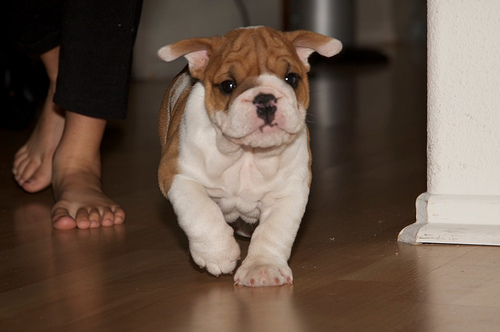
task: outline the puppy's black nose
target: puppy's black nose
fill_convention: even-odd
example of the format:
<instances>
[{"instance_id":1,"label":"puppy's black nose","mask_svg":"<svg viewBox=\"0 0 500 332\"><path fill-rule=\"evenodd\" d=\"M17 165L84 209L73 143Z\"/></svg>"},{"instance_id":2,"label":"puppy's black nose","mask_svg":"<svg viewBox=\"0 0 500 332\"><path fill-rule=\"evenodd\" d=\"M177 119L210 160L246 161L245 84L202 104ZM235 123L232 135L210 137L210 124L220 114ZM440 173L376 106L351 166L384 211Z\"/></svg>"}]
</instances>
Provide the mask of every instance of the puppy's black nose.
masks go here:
<instances>
[{"instance_id":1,"label":"puppy's black nose","mask_svg":"<svg viewBox=\"0 0 500 332\"><path fill-rule=\"evenodd\" d=\"M257 109L257 113L258 117L263 119L266 125L272 126L272 124L277 107L276 108L277 101L276 97L271 94L259 94L254 98L253 102Z\"/></svg>"}]
</instances>

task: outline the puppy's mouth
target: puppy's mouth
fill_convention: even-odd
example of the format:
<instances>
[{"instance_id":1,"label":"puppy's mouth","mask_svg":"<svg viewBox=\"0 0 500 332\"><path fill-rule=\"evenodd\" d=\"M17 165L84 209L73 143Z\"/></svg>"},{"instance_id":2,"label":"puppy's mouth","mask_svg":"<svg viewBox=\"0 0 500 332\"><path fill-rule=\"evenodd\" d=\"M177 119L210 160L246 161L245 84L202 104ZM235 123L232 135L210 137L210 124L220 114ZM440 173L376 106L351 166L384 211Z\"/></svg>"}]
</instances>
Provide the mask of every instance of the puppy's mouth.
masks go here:
<instances>
[{"instance_id":1,"label":"puppy's mouth","mask_svg":"<svg viewBox=\"0 0 500 332\"><path fill-rule=\"evenodd\" d=\"M263 124L263 125L259 127L260 132L262 133L264 132L264 128L269 126L270 127L272 128L278 125L277 123L267 123Z\"/></svg>"},{"instance_id":2,"label":"puppy's mouth","mask_svg":"<svg viewBox=\"0 0 500 332\"><path fill-rule=\"evenodd\" d=\"M275 123L270 123L272 124L264 124L247 133L240 136L238 135L233 135L226 133L222 132L225 137L232 140L241 140L253 135L258 135L262 134L264 135L272 133L279 133L291 135L293 135L296 133L289 132L280 127L279 124Z\"/></svg>"},{"instance_id":3,"label":"puppy's mouth","mask_svg":"<svg viewBox=\"0 0 500 332\"><path fill-rule=\"evenodd\" d=\"M223 136L230 141L236 144L241 146L245 146L253 148L273 148L281 146L293 140L297 133L291 133L287 131L282 128L277 124L271 123L259 127L247 134L239 137L233 137L224 133L223 132Z\"/></svg>"}]
</instances>

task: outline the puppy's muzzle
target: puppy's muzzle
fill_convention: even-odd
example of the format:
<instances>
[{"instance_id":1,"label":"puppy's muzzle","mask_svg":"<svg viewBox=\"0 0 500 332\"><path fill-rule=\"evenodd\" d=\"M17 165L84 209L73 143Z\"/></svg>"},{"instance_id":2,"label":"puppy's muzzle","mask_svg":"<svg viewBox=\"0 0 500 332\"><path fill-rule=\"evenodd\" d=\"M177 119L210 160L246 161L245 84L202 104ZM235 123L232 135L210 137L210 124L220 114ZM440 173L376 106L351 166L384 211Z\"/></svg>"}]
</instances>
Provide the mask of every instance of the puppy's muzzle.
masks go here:
<instances>
[{"instance_id":1,"label":"puppy's muzzle","mask_svg":"<svg viewBox=\"0 0 500 332\"><path fill-rule=\"evenodd\" d=\"M277 105L277 100L275 96L271 94L259 94L254 98L253 102L257 109L257 113L258 117L264 120L264 126L268 125L272 127L273 126L274 116L277 108L276 103Z\"/></svg>"}]
</instances>

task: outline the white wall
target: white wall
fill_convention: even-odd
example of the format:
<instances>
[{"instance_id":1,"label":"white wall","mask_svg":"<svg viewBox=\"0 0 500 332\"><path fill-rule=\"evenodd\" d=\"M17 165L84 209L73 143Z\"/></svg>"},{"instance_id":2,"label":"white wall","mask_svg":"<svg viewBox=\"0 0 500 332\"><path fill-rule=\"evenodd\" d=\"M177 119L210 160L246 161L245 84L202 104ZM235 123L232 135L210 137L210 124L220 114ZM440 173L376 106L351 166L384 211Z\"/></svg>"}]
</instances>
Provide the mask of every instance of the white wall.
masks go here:
<instances>
[{"instance_id":1,"label":"white wall","mask_svg":"<svg viewBox=\"0 0 500 332\"><path fill-rule=\"evenodd\" d=\"M428 189L417 200L417 222L403 230L399 237L401 241L411 243L454 243L500 245L500 32L500 1L494 0L428 0Z\"/></svg>"},{"instance_id":2,"label":"white wall","mask_svg":"<svg viewBox=\"0 0 500 332\"><path fill-rule=\"evenodd\" d=\"M428 49L429 71L429 138L428 191L433 194L500 195L500 0L474 0L462 1L458 4L456 0L440 0L430 2L429 13L430 44Z\"/></svg>"}]
</instances>

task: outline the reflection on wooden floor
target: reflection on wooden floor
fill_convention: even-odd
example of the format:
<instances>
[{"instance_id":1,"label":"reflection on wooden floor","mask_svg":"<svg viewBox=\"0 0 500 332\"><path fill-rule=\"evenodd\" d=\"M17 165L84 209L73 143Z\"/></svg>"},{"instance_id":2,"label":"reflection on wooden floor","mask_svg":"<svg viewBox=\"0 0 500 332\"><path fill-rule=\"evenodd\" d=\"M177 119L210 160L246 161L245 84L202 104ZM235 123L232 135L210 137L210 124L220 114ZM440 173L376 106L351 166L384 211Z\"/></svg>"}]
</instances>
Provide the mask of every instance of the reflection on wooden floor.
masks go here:
<instances>
[{"instance_id":1,"label":"reflection on wooden floor","mask_svg":"<svg viewBox=\"0 0 500 332\"><path fill-rule=\"evenodd\" d=\"M50 224L51 190L33 195L24 193L15 184L10 173L12 156L31 130L13 131L1 129L0 198L0 331L34 330L81 331L350 331L495 331L500 325L500 252L498 248L430 245L413 247L396 243L397 233L415 219L415 197L426 190L425 148L426 94L424 54L422 50L399 50L387 65L338 66L333 68L316 68L311 77L312 106L309 118L313 146L314 174L310 201L290 262L294 275L294 285L276 288L254 289L234 287L231 276L211 277L193 265L187 252L187 242L168 203L159 192L156 181L159 146L156 134L157 113L163 92L168 82L133 84L129 120L110 124L103 147L105 190L126 209L128 218L124 226L83 231L53 231ZM240 238L240 245L245 249L249 242Z\"/></svg>"}]
</instances>

